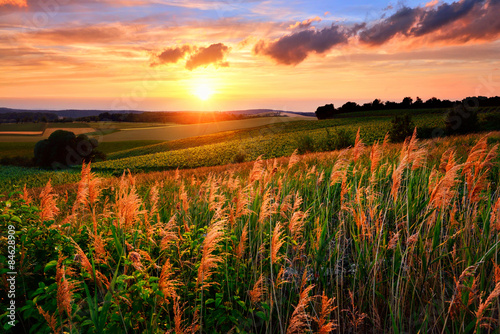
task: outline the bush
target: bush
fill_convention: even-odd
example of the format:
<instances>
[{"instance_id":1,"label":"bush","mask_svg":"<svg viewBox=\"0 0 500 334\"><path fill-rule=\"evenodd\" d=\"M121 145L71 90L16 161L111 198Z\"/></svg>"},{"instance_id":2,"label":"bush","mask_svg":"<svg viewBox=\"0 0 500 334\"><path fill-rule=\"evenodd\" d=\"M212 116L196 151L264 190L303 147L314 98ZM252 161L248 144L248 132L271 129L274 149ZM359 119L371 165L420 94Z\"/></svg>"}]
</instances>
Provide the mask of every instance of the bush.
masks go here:
<instances>
[{"instance_id":1,"label":"bush","mask_svg":"<svg viewBox=\"0 0 500 334\"><path fill-rule=\"evenodd\" d=\"M478 131L479 127L479 122L477 112L473 110L469 111L465 110L464 105L459 105L449 111L446 115L445 122L445 129L448 134L462 134L474 132Z\"/></svg>"},{"instance_id":2,"label":"bush","mask_svg":"<svg viewBox=\"0 0 500 334\"><path fill-rule=\"evenodd\" d=\"M343 149L353 145L354 143L353 136L349 132L344 129L336 129L330 132L328 128L325 128L326 136L322 145L322 149L330 151Z\"/></svg>"},{"instance_id":3,"label":"bush","mask_svg":"<svg viewBox=\"0 0 500 334\"><path fill-rule=\"evenodd\" d=\"M90 139L84 134L77 136L72 132L61 130L57 130L49 136L49 138L38 142L35 146L34 153L34 161L37 166L48 168L64 167L72 165L77 165L83 162L90 162L99 159L105 160L105 154L97 150L98 142L94 139Z\"/></svg>"},{"instance_id":4,"label":"bush","mask_svg":"<svg viewBox=\"0 0 500 334\"><path fill-rule=\"evenodd\" d=\"M315 149L314 141L311 136L307 135L304 135L300 137L299 136L297 149L299 154L305 154L303 153L313 152Z\"/></svg>"},{"instance_id":5,"label":"bush","mask_svg":"<svg viewBox=\"0 0 500 334\"><path fill-rule=\"evenodd\" d=\"M247 154L246 153L246 152L240 150L238 153L236 153L233 159L233 162L236 163L242 163L246 161Z\"/></svg>"},{"instance_id":6,"label":"bush","mask_svg":"<svg viewBox=\"0 0 500 334\"><path fill-rule=\"evenodd\" d=\"M389 137L392 142L400 142L404 141L407 137L411 136L413 132L415 127L410 115L406 114L403 116L396 115L391 122L391 128L389 131Z\"/></svg>"}]
</instances>

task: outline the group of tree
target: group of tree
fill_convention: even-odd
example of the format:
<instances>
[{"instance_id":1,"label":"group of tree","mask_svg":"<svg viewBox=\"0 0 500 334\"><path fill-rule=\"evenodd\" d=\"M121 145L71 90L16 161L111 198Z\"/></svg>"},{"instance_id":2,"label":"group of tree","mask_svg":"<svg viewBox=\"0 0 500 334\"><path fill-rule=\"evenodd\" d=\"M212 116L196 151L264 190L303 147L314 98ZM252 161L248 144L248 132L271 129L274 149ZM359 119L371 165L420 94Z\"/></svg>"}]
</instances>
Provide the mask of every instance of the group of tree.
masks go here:
<instances>
[{"instance_id":1,"label":"group of tree","mask_svg":"<svg viewBox=\"0 0 500 334\"><path fill-rule=\"evenodd\" d=\"M361 105L351 101L347 102L338 108L335 108L333 104L328 104L317 108L316 115L318 119L329 119L341 114L354 112L365 111L392 110L401 109L405 110L412 109L434 109L453 108L459 105L475 106L477 103L481 107L496 107L500 106L500 96L489 97L478 96L480 97L468 97L460 101L441 100L435 97L433 97L425 101L418 97L414 100L410 97L405 97L401 102L383 101L376 99L370 103L365 103Z\"/></svg>"},{"instance_id":2,"label":"group of tree","mask_svg":"<svg viewBox=\"0 0 500 334\"><path fill-rule=\"evenodd\" d=\"M97 150L98 144L97 140L90 138L85 134L81 134L77 136L72 132L63 130L56 130L46 139L40 141L35 145L34 152L34 165L42 167L55 169L64 168L68 166L81 164L83 162L90 162L99 159L104 160L107 156L102 152Z\"/></svg>"}]
</instances>

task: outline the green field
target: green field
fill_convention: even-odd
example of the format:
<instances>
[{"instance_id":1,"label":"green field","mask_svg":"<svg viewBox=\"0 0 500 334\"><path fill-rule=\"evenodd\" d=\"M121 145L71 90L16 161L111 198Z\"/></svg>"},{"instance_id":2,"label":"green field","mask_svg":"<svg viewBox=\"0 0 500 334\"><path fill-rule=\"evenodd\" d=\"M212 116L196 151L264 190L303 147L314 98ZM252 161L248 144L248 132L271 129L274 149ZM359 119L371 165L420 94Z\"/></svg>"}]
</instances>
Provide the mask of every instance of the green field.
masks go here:
<instances>
[{"instance_id":1,"label":"green field","mask_svg":"<svg viewBox=\"0 0 500 334\"><path fill-rule=\"evenodd\" d=\"M7 131L42 131L46 128L46 123L0 123L0 132Z\"/></svg>"}]
</instances>

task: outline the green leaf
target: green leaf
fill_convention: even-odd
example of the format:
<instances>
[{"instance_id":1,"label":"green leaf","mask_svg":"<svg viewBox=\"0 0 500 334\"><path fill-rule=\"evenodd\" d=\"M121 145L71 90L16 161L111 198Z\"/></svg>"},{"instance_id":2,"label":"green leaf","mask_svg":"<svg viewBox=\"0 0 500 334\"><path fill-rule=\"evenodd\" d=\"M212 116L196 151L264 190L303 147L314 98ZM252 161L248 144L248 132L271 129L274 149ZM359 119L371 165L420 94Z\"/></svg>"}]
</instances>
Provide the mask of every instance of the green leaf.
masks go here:
<instances>
[{"instance_id":1,"label":"green leaf","mask_svg":"<svg viewBox=\"0 0 500 334\"><path fill-rule=\"evenodd\" d=\"M57 263L57 260L53 260L46 264L45 268L44 269L44 273L48 273L46 272L53 268L56 267Z\"/></svg>"}]
</instances>

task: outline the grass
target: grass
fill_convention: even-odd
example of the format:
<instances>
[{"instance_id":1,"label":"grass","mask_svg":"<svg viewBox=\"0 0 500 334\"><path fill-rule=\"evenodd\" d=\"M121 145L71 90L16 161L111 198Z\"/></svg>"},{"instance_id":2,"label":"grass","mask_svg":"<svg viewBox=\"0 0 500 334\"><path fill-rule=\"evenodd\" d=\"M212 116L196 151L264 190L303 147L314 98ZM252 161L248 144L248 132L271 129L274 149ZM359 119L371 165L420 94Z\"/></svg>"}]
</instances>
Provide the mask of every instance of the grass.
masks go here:
<instances>
[{"instance_id":1,"label":"grass","mask_svg":"<svg viewBox=\"0 0 500 334\"><path fill-rule=\"evenodd\" d=\"M0 223L7 232L9 224L15 226L18 250L16 260L23 280L18 282L18 324L40 333L59 332L199 332L222 333L329 332L334 329L341 333L410 332L454 333L459 332L494 332L499 312L500 281L498 252L500 225L500 162L497 142L500 133L494 133L489 140L480 134L418 142L415 138L404 144L388 144L365 147L359 142L348 150L249 162L243 164L102 178L83 167L79 183L54 190L51 186L19 193L0 203ZM3 238L0 243L7 250L7 238ZM6 323L6 312L0 318Z\"/></svg>"},{"instance_id":2,"label":"grass","mask_svg":"<svg viewBox=\"0 0 500 334\"><path fill-rule=\"evenodd\" d=\"M116 152L133 149L146 146L154 145L162 142L163 141L149 140L138 140L136 141L131 141L109 142L103 142L99 143L98 149L106 154L110 155Z\"/></svg>"},{"instance_id":3,"label":"grass","mask_svg":"<svg viewBox=\"0 0 500 334\"><path fill-rule=\"evenodd\" d=\"M86 122L65 122L63 123L48 123L48 128L86 128L91 127L91 124Z\"/></svg>"},{"instance_id":4,"label":"grass","mask_svg":"<svg viewBox=\"0 0 500 334\"><path fill-rule=\"evenodd\" d=\"M0 132L7 131L42 131L45 129L46 125L45 123L0 123Z\"/></svg>"},{"instance_id":5,"label":"grass","mask_svg":"<svg viewBox=\"0 0 500 334\"><path fill-rule=\"evenodd\" d=\"M7 157L15 157L19 156L24 157L33 157L34 153L35 142L0 142L0 158Z\"/></svg>"}]
</instances>

